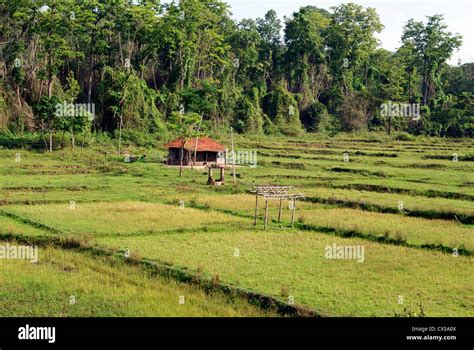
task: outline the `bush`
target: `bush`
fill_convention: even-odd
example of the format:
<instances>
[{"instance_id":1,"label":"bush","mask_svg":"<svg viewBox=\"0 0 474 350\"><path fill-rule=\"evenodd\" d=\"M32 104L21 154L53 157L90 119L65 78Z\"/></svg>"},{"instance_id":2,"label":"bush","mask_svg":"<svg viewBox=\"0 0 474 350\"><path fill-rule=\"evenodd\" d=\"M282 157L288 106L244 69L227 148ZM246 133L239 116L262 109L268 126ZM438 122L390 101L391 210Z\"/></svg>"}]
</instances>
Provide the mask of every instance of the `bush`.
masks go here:
<instances>
[{"instance_id":1,"label":"bush","mask_svg":"<svg viewBox=\"0 0 474 350\"><path fill-rule=\"evenodd\" d=\"M345 97L340 108L342 126L344 131L358 131L366 129L368 125L368 118L366 114L367 105L367 101L365 97L360 93L353 92Z\"/></svg>"},{"instance_id":2,"label":"bush","mask_svg":"<svg viewBox=\"0 0 474 350\"><path fill-rule=\"evenodd\" d=\"M152 134L145 132L133 129L123 129L121 137L122 137L122 143L127 144L133 144L142 147L152 147L156 146L157 140L159 139L156 134ZM114 136L118 141L119 137L119 130L115 130Z\"/></svg>"},{"instance_id":3,"label":"bush","mask_svg":"<svg viewBox=\"0 0 474 350\"><path fill-rule=\"evenodd\" d=\"M302 113L302 121L307 131L312 132L331 132L337 130L337 124L335 118L331 115L329 113L326 106L322 103L317 101L310 106Z\"/></svg>"},{"instance_id":4,"label":"bush","mask_svg":"<svg viewBox=\"0 0 474 350\"><path fill-rule=\"evenodd\" d=\"M38 149L45 149L45 144L40 134L27 133L22 135L15 135L9 132L0 134L0 147L11 149L17 148Z\"/></svg>"},{"instance_id":5,"label":"bush","mask_svg":"<svg viewBox=\"0 0 474 350\"><path fill-rule=\"evenodd\" d=\"M413 141L415 139L414 136L411 135L407 133L401 132L398 133L394 135L394 140L403 141Z\"/></svg>"}]
</instances>

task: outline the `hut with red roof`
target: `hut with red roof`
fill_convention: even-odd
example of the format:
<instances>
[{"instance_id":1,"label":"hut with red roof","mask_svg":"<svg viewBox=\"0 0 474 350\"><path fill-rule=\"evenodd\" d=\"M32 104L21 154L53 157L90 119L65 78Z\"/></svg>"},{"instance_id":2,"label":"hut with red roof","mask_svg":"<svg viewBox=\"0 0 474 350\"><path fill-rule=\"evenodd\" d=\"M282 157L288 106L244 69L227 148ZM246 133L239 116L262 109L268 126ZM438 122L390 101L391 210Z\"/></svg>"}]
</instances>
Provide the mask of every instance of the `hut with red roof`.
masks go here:
<instances>
[{"instance_id":1,"label":"hut with red roof","mask_svg":"<svg viewBox=\"0 0 474 350\"><path fill-rule=\"evenodd\" d=\"M182 138L182 137L165 144L169 151L167 161L167 165L180 165L182 158L182 166L188 166L192 164L195 166L211 166L215 165L222 166L226 166L226 155L227 151L226 147L222 144L209 137Z\"/></svg>"}]
</instances>

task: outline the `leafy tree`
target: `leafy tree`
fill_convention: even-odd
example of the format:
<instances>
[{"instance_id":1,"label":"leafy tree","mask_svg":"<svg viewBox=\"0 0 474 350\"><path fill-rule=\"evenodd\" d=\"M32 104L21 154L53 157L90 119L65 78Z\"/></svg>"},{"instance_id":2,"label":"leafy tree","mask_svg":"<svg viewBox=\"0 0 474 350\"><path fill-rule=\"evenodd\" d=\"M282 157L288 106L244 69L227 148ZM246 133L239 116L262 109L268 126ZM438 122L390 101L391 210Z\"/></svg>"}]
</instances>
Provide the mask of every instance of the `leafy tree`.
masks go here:
<instances>
[{"instance_id":1,"label":"leafy tree","mask_svg":"<svg viewBox=\"0 0 474 350\"><path fill-rule=\"evenodd\" d=\"M383 26L375 9L371 8L364 9L362 6L351 3L347 3L336 7L332 7L331 21L327 33L327 44L329 64L332 72L335 78L335 83L340 91L340 95L347 95L355 89L360 90L366 85L366 75L360 73L365 73L370 55L375 49L378 43L374 35L382 30Z\"/></svg>"},{"instance_id":2,"label":"leafy tree","mask_svg":"<svg viewBox=\"0 0 474 350\"><path fill-rule=\"evenodd\" d=\"M438 94L442 93L442 86L440 78L447 61L455 50L461 46L462 42L460 35L451 33L446 31L447 27L443 22L443 15L429 16L426 25L422 22L413 21L413 19L409 20L404 29L402 40L404 47L410 54L422 77L422 86L421 91L423 104L429 104L432 98Z\"/></svg>"},{"instance_id":3,"label":"leafy tree","mask_svg":"<svg viewBox=\"0 0 474 350\"><path fill-rule=\"evenodd\" d=\"M276 63L279 57L280 51L281 32L282 26L281 21L278 17L276 11L270 10L265 14L264 18L257 18L257 27L261 38L260 53L260 62L262 66L262 82L271 87L275 80L275 74L273 74Z\"/></svg>"},{"instance_id":4,"label":"leafy tree","mask_svg":"<svg viewBox=\"0 0 474 350\"><path fill-rule=\"evenodd\" d=\"M301 109L305 109L317 99L322 88L322 83L321 79L327 78L327 71L325 66L324 33L328 26L330 21L328 12L311 6L301 8L298 12L294 13L292 18L286 20L285 33L285 42L287 47L286 56L286 60L289 71L288 79L294 87L294 91L302 95L302 100L300 106Z\"/></svg>"},{"instance_id":5,"label":"leafy tree","mask_svg":"<svg viewBox=\"0 0 474 350\"><path fill-rule=\"evenodd\" d=\"M35 115L35 119L34 117L36 127L41 133L48 132L49 134L49 151L52 152L53 150L53 137L55 129L57 129L59 121L57 110L57 106L61 104L60 99L55 96L50 97L46 96L43 96L38 103L35 104L33 108Z\"/></svg>"}]
</instances>

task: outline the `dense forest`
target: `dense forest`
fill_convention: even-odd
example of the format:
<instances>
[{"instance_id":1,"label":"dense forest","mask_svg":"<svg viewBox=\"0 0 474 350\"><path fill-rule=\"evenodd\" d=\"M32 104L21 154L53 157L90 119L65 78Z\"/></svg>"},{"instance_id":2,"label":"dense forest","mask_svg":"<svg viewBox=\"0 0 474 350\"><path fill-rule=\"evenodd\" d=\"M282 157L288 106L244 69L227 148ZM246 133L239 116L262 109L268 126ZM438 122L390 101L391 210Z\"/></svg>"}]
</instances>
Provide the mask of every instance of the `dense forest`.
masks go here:
<instances>
[{"instance_id":1,"label":"dense forest","mask_svg":"<svg viewBox=\"0 0 474 350\"><path fill-rule=\"evenodd\" d=\"M303 7L282 21L274 10L269 10L263 18L234 21L227 3L217 0L184 0L164 4L157 0L2 0L0 7L1 24L0 37L0 132L11 135L36 134L44 139L67 138L93 133L106 133L114 137L144 134L164 139L176 134L211 133L233 128L237 133L298 135L304 131L334 134L340 131L402 131L415 134L455 137L472 137L474 133L473 83L474 63L451 66L446 62L462 44L461 35L450 33L441 15L428 16L422 23L412 20L400 24L403 28L400 47L395 53L382 48L375 35L385 28L374 9L348 3L327 10L311 6ZM419 117L406 118L403 106L419 106Z\"/></svg>"}]
</instances>

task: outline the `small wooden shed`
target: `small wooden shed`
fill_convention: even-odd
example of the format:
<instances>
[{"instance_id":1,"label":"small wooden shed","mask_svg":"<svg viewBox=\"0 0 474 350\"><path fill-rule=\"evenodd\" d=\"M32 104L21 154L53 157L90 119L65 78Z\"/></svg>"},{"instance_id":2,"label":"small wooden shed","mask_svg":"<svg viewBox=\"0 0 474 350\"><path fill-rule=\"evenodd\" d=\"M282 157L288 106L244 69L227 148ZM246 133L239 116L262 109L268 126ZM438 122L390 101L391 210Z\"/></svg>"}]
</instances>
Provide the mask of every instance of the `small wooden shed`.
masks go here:
<instances>
[{"instance_id":1,"label":"small wooden shed","mask_svg":"<svg viewBox=\"0 0 474 350\"><path fill-rule=\"evenodd\" d=\"M192 164L195 166L206 166L215 165L226 166L226 155L227 151L226 147L222 144L209 137L197 137L193 138L178 138L164 145L168 148L167 165L180 165L182 160L182 166L188 166Z\"/></svg>"}]
</instances>

